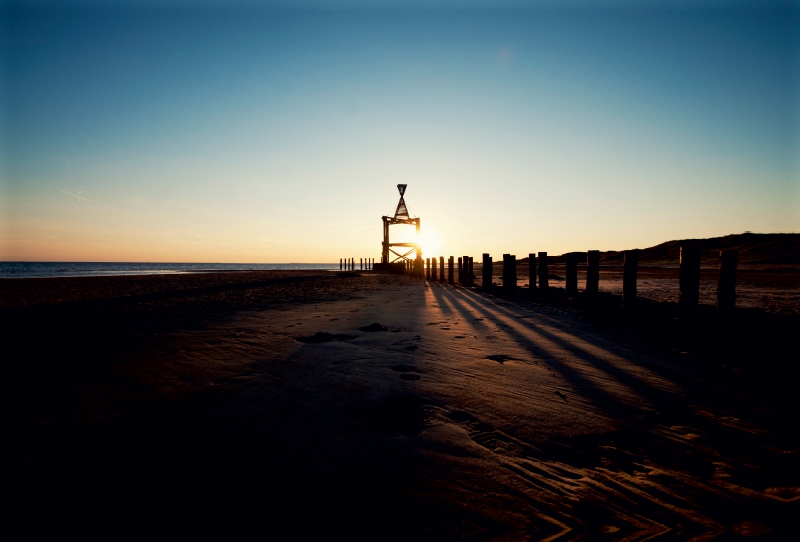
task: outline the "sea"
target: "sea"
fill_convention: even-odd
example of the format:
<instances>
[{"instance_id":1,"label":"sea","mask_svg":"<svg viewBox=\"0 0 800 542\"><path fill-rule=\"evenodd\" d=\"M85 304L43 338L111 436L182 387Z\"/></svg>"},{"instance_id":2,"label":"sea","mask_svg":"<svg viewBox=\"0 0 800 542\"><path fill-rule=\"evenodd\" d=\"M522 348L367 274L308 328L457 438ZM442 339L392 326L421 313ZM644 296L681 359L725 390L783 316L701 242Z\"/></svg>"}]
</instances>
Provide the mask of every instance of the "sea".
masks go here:
<instances>
[{"instance_id":1,"label":"sea","mask_svg":"<svg viewBox=\"0 0 800 542\"><path fill-rule=\"evenodd\" d=\"M144 263L138 262L126 263L78 262L0 262L0 278L42 278L96 276L145 275L160 274L173 274L205 272L267 270L339 270L339 264L317 263L232 264L228 263Z\"/></svg>"}]
</instances>

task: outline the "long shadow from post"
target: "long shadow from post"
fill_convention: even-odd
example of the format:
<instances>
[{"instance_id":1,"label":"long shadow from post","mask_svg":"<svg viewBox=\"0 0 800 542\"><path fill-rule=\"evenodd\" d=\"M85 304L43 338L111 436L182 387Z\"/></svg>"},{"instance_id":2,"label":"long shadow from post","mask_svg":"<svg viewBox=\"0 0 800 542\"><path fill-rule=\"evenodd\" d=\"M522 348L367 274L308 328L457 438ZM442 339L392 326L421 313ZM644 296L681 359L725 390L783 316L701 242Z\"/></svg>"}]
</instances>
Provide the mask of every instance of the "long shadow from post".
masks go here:
<instances>
[{"instance_id":1,"label":"long shadow from post","mask_svg":"<svg viewBox=\"0 0 800 542\"><path fill-rule=\"evenodd\" d=\"M457 313L462 316L465 322L476 327L479 324L483 325L486 329L486 331L491 331L488 325L482 320L475 320L474 315L464 309L460 303L443 295L443 292L436 288L432 288L432 293L435 296L440 307L445 305L448 307L449 313L453 314ZM440 290L455 291L455 288L446 284L439 284Z\"/></svg>"},{"instance_id":2,"label":"long shadow from post","mask_svg":"<svg viewBox=\"0 0 800 542\"><path fill-rule=\"evenodd\" d=\"M512 305L518 309L531 312L536 314L537 318L558 327L563 327L563 323L557 318L552 317L537 311L516 301L511 301L501 297L496 297L490 293L484 293L482 297L485 299L492 299L493 306L497 307L499 311L503 311L514 317L519 318L519 316L511 313L507 309L503 309L500 302L504 302L507 305ZM617 344L606 339L604 339L593 333L587 331L585 334L593 339L593 345L599 347L612 354L623 356L619 352L623 351L627 353L629 350L622 348ZM569 316L575 316L570 311L558 306L550 305L548 309L559 312ZM648 360L654 363L659 364L654 360Z\"/></svg>"},{"instance_id":3,"label":"long shadow from post","mask_svg":"<svg viewBox=\"0 0 800 542\"><path fill-rule=\"evenodd\" d=\"M566 366L553 356L552 352L540 346L512 328L508 328L505 332L517 342L549 367L561 374L571 385L580 390L583 397L599 407L605 409L604 405L608 404L621 405L632 413L638 411L638 409L624 405L613 395L599 387L591 380L576 370ZM485 307L464 299L457 299L454 289L442 290L434 289L434 294L438 297L451 296L451 304L466 318L473 318L473 314L466 308L467 303L472 306L485 317L495 317L495 315ZM570 353L569 349L564 353Z\"/></svg>"},{"instance_id":4,"label":"long shadow from post","mask_svg":"<svg viewBox=\"0 0 800 542\"><path fill-rule=\"evenodd\" d=\"M508 327L505 332L518 343L559 373L571 384L581 391L583 396L599 406L612 404L629 414L641 413L640 408L623 404L617 397L601 388L592 380L577 370L569 367L555 357L551 351L541 346L512 327ZM529 330L534 334L553 343L563 350L566 355L574 356L594 366L602 366L607 372L634 391L656 404L662 401L654 401L653 392L665 399L671 396L662 390L648 386L643 388L641 381L591 354L583 351L560 338L549 333ZM474 300L469 299L457 289L452 292L442 291L442 295L448 295L452 297L452 303L464 315L473 316L465 306L469 305L486 317L498 317L488 307ZM510 311L502 311L508 315ZM461 295L461 300L455 297Z\"/></svg>"},{"instance_id":5,"label":"long shadow from post","mask_svg":"<svg viewBox=\"0 0 800 542\"><path fill-rule=\"evenodd\" d=\"M529 328L530 331L556 343L564 349L577 355L586 361L599 366L633 388L645 386L656 392L665 393L665 391L611 363L558 336L540 328ZM671 377L667 375L664 367L659 367L661 372L657 371L654 366L659 364L649 360L645 357L620 348L613 343L588 333L586 337L574 337L581 342L589 343L593 346L611 355L642 367L651 372L660 379L672 383ZM464 295L470 295L490 302L497 311L504 314L509 318L517 318L518 315L494 302L486 296L481 296L473 292L465 292ZM536 317L559 326L563 326L562 322L537 312ZM528 310L524 307L517 306L522 310Z\"/></svg>"},{"instance_id":6,"label":"long shadow from post","mask_svg":"<svg viewBox=\"0 0 800 542\"><path fill-rule=\"evenodd\" d=\"M667 397L671 397L673 392L665 390L601 358L560 336L539 328L534 329L529 327L529 331L552 342L581 359L604 371L632 389L651 399L653 393L663 394ZM665 375L653 370L652 363L646 363L647 359L637 354L631 355L631 351L621 351L617 348L610 348L608 342L593 336L585 338L575 336L576 340L589 344L627 362L639 365L651 372L660 380L673 383L671 379ZM509 318L517 317L513 312L492 303L495 309ZM468 292L463 295L479 296L472 292ZM549 322L560 323L551 318L546 318Z\"/></svg>"},{"instance_id":7,"label":"long shadow from post","mask_svg":"<svg viewBox=\"0 0 800 542\"><path fill-rule=\"evenodd\" d=\"M661 366L662 370L668 368L656 360L643 355L637 352L633 353L629 350L616 344L591 333L587 332L584 334L586 338L576 337L580 342L589 343L594 347L612 356L617 357L629 362L635 361L631 359L631 353L638 359L637 364L645 366L638 362L648 362L647 370L649 371L653 368L649 365L657 365ZM556 318L548 316L537 311L536 317L558 327L563 329L563 323ZM519 315L503 307L496 302L490 301L497 311L506 315L510 318L519 318ZM569 351L579 350L587 355L595 357L593 353L583 350L579 345L569 345ZM558 336L541 329L537 328L536 332L553 338L553 340L562 340ZM517 305L520 310L527 310L533 312L533 310L523 306ZM670 380L663 374L656 375L665 380ZM599 357L598 361L602 363L609 363ZM469 295L480 296L471 291ZM489 299L488 296L481 296L482 299ZM641 383L649 385L650 384L642 380ZM570 316L568 312L563 314ZM614 369L621 370L617 367Z\"/></svg>"}]
</instances>

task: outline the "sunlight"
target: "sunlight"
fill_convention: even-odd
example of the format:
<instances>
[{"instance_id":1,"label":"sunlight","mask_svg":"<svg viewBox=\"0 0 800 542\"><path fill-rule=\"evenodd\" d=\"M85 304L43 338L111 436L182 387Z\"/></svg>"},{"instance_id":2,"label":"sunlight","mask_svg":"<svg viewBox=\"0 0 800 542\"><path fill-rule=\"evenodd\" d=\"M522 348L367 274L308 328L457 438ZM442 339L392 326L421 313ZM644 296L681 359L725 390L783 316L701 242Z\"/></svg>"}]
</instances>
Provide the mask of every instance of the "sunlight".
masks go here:
<instances>
[{"instance_id":1,"label":"sunlight","mask_svg":"<svg viewBox=\"0 0 800 542\"><path fill-rule=\"evenodd\" d=\"M442 255L441 252L443 244L443 239L436 230L423 224L417 240L423 252L423 257L438 257Z\"/></svg>"},{"instance_id":2,"label":"sunlight","mask_svg":"<svg viewBox=\"0 0 800 542\"><path fill-rule=\"evenodd\" d=\"M391 237L391 242L397 242L418 243L423 251L423 257L437 257L442 256L441 251L443 247L444 241L440 234L433 228L423 223L420 233L417 237L414 226L392 226Z\"/></svg>"}]
</instances>

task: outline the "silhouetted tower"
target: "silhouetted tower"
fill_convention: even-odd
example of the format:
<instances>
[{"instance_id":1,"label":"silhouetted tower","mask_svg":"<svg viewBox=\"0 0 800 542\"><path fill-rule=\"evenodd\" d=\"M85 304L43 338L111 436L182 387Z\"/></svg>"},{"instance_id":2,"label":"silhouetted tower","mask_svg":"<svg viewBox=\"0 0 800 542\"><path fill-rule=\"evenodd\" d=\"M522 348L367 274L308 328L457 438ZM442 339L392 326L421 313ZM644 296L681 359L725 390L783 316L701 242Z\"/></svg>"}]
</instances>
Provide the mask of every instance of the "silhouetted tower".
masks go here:
<instances>
[{"instance_id":1,"label":"silhouetted tower","mask_svg":"<svg viewBox=\"0 0 800 542\"><path fill-rule=\"evenodd\" d=\"M382 263L405 262L421 262L422 252L417 243L390 243L389 226L398 224L407 225L415 225L417 236L420 230L420 218L410 218L404 199L404 195L407 185L398 183L397 187L401 197L397 206L394 217L382 216L383 225ZM402 251L398 252L391 247L400 247L409 248L404 252ZM417 251L414 260L409 257L410 253ZM390 260L390 252L391 252L394 258Z\"/></svg>"}]
</instances>

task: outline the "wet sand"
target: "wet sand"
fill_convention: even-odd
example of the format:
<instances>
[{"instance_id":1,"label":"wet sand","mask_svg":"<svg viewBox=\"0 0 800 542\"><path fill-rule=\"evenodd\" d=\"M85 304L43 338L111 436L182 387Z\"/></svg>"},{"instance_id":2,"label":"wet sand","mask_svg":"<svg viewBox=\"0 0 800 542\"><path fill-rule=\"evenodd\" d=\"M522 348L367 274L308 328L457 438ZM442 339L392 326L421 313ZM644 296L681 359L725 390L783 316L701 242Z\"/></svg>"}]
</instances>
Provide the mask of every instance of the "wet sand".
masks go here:
<instances>
[{"instance_id":1,"label":"wet sand","mask_svg":"<svg viewBox=\"0 0 800 542\"><path fill-rule=\"evenodd\" d=\"M90 531L110 521L136 528L161 520L185 532L218 528L227 533L255 524L265 536L328 536L342 533L358 539L607 540L726 539L758 534L760 540L783 540L794 530L800 495L797 380L787 368L794 355L780 360L781 344L762 348L763 359L753 359L751 342L739 349L748 355L715 355L716 348L693 335L657 340L626 319L598 317L576 305L500 298L469 289L392 276L262 272L193 277L119 277L44 285L1 282L5 357L3 474L19 509Z\"/></svg>"}]
</instances>

